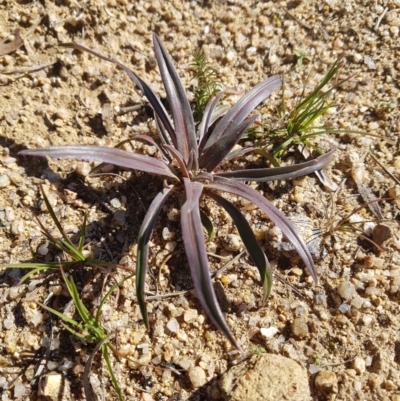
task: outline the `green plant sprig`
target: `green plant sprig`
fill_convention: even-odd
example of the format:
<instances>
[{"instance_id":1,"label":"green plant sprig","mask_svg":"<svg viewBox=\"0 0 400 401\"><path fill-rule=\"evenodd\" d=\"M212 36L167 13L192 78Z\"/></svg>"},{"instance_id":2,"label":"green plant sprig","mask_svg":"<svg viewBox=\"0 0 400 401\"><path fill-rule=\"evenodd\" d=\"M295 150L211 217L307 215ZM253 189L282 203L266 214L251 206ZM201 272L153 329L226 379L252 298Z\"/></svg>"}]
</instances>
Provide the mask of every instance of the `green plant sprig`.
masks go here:
<instances>
[{"instance_id":1,"label":"green plant sprig","mask_svg":"<svg viewBox=\"0 0 400 401\"><path fill-rule=\"evenodd\" d=\"M132 276L125 277L118 284L114 284L107 292L101 300L94 317L83 303L78 290L72 278L68 278L61 264L59 265L60 270L65 284L80 317L82 321L80 322L42 303L38 303L41 307L60 318L63 322L63 326L75 336L94 342L102 342L101 349L112 384L119 400L123 401L121 390L113 370L109 350L113 353L117 354L115 347L108 341L108 337L104 329L101 325L100 319L103 306L111 294L125 281ZM91 391L85 385L85 392Z\"/></svg>"},{"instance_id":2,"label":"green plant sprig","mask_svg":"<svg viewBox=\"0 0 400 401\"><path fill-rule=\"evenodd\" d=\"M12 268L33 269L21 278L20 283L24 282L33 275L39 272L51 269L57 269L61 266L66 270L76 266L87 266L118 267L127 270L131 270L127 268L114 263L85 257L83 253L83 249L85 242L86 216L84 214L84 219L80 229L78 242L75 246L65 232L60 223L46 195L42 185L40 185L40 190L49 213L57 229L61 235L60 239L55 238L37 217L38 223L44 236L57 248L64 253L68 260L57 262L44 262L40 263L32 262L33 263L28 262L11 264L6 264L6 268Z\"/></svg>"},{"instance_id":3,"label":"green plant sprig","mask_svg":"<svg viewBox=\"0 0 400 401\"><path fill-rule=\"evenodd\" d=\"M321 150L309 140L316 136L331 134L352 134L365 135L376 137L376 135L354 130L345 130L330 128L323 126L315 125L318 118L322 116L330 109L336 106L334 102L329 101L333 91L345 82L352 78L351 76L334 83L329 89L325 90L326 86L336 77L342 65L340 58L331 67L322 79L312 91L307 95L305 95L306 86L305 84L299 101L291 111L287 111L285 101L285 84L283 81L282 90L282 105L279 112L280 118L277 124L278 127L269 127L265 124L261 123L256 123L254 128L250 130L246 137L255 141L258 147L264 148L273 146L270 152L272 158L279 164L282 159L289 149L297 145L302 144L315 150L318 154L322 154Z\"/></svg>"},{"instance_id":4,"label":"green plant sprig","mask_svg":"<svg viewBox=\"0 0 400 401\"><path fill-rule=\"evenodd\" d=\"M194 78L197 79L197 85L194 90L193 112L194 120L200 122L208 103L212 97L221 91L221 87L217 80L217 75L208 62L204 53L200 50L196 50L193 56L194 62L191 64L194 69Z\"/></svg>"}]
</instances>

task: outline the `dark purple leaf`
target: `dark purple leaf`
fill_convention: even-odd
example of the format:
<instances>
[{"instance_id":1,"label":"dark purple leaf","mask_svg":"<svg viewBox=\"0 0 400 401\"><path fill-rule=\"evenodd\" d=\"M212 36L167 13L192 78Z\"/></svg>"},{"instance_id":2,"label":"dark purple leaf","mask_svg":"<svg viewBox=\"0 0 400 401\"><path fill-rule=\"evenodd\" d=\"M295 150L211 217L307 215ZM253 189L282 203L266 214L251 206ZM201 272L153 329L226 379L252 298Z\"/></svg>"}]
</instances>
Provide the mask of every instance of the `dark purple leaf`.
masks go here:
<instances>
[{"instance_id":1,"label":"dark purple leaf","mask_svg":"<svg viewBox=\"0 0 400 401\"><path fill-rule=\"evenodd\" d=\"M236 128L248 115L256 107L277 88L281 86L281 78L277 75L267 79L257 85L240 99L225 115L217 125L210 136L204 148L205 149L209 148L223 136L227 135L227 136L231 135L231 130L235 130Z\"/></svg>"},{"instance_id":2,"label":"dark purple leaf","mask_svg":"<svg viewBox=\"0 0 400 401\"><path fill-rule=\"evenodd\" d=\"M34 149L27 149L18 153L22 155L39 156L45 156L57 158L74 158L88 160L92 160L111 164L122 167L160 175L178 179L164 161L155 158L130 152L116 148L111 148L102 146L82 145L65 145L63 146L52 146Z\"/></svg>"},{"instance_id":3,"label":"dark purple leaf","mask_svg":"<svg viewBox=\"0 0 400 401\"><path fill-rule=\"evenodd\" d=\"M181 221L183 241L193 282L196 292L198 298L207 315L216 328L222 332L236 348L241 349L232 334L227 324L216 297L211 278L207 261L207 257L205 244L199 209L199 200L203 190L203 185L199 182L192 182L188 179L184 177L185 190L186 198L182 206L181 213Z\"/></svg>"},{"instance_id":4,"label":"dark purple leaf","mask_svg":"<svg viewBox=\"0 0 400 401\"><path fill-rule=\"evenodd\" d=\"M313 260L305 242L291 221L286 217L270 202L263 196L255 190L245 184L238 181L234 181L224 177L214 176L214 182L205 185L205 188L210 189L218 190L235 194L252 202L260 208L275 224L283 233L287 238L291 242L309 270L315 282L318 281L316 272Z\"/></svg>"},{"instance_id":5,"label":"dark purple leaf","mask_svg":"<svg viewBox=\"0 0 400 401\"><path fill-rule=\"evenodd\" d=\"M147 212L143 221L138 235L137 248L136 277L136 293L137 299L145 325L149 330L149 325L145 300L145 283L148 261L148 245L150 237L158 216L165 202L175 187L169 187L171 188L166 188L154 198Z\"/></svg>"},{"instance_id":6,"label":"dark purple leaf","mask_svg":"<svg viewBox=\"0 0 400 401\"><path fill-rule=\"evenodd\" d=\"M171 123L170 118L163 105L157 96L149 86L139 77L131 70L121 63L113 59L103 55L84 46L76 43L66 43L62 45L69 47L72 47L79 50L87 52L95 56L104 60L112 63L116 65L126 73L130 78L139 88L143 93L149 101L160 121L170 136L173 143L177 146L175 133Z\"/></svg>"},{"instance_id":7,"label":"dark purple leaf","mask_svg":"<svg viewBox=\"0 0 400 401\"><path fill-rule=\"evenodd\" d=\"M189 154L192 149L195 151L196 161L198 152L193 115L184 87L180 78L168 53L157 35L153 32L153 41L155 53L167 96L173 118L178 150L187 164L189 158Z\"/></svg>"},{"instance_id":8,"label":"dark purple leaf","mask_svg":"<svg viewBox=\"0 0 400 401\"><path fill-rule=\"evenodd\" d=\"M245 181L268 182L278 180L291 179L312 173L322 169L328 165L332 159L334 150L331 151L315 159L305 162L281 167L250 169L239 170L220 173L216 173L218 176L236 180Z\"/></svg>"},{"instance_id":9,"label":"dark purple leaf","mask_svg":"<svg viewBox=\"0 0 400 401\"><path fill-rule=\"evenodd\" d=\"M171 154L172 158L176 160L178 164L180 169L183 176L189 178L189 174L182 156L177 149L170 145L164 145L164 149L165 149Z\"/></svg>"},{"instance_id":10,"label":"dark purple leaf","mask_svg":"<svg viewBox=\"0 0 400 401\"><path fill-rule=\"evenodd\" d=\"M208 130L211 123L211 118L216 107L220 99L223 94L222 90L221 92L211 98L208 102L204 111L202 119L199 126L198 136L199 142L199 152L201 152L207 140L207 136L206 135Z\"/></svg>"},{"instance_id":11,"label":"dark purple leaf","mask_svg":"<svg viewBox=\"0 0 400 401\"><path fill-rule=\"evenodd\" d=\"M245 133L247 130L259 116L259 113L247 118L242 122L235 127L235 129L231 129L230 134L225 135L216 142L211 146L204 150L200 158L199 163L200 167L206 169L210 172L214 170L223 160L227 156L231 150L237 143Z\"/></svg>"}]
</instances>

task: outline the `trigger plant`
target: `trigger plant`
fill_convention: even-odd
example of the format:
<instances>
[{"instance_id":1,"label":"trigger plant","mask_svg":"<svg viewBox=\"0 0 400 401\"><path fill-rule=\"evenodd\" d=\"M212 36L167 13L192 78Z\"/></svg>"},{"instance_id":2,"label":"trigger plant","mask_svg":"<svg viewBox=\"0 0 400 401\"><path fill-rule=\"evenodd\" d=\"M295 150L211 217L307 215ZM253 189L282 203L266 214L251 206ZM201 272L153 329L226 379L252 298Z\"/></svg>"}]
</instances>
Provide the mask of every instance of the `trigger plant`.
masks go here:
<instances>
[{"instance_id":1,"label":"trigger plant","mask_svg":"<svg viewBox=\"0 0 400 401\"><path fill-rule=\"evenodd\" d=\"M309 174L325 167L331 159L332 151L317 158L295 165L274 168L240 169L227 171L223 164L248 152L252 148L244 148L239 151L233 149L259 115L250 113L274 91L281 86L281 76L273 76L258 84L215 121L216 109L222 93L215 94L206 105L201 121L197 126L185 90L170 56L157 35L153 34L154 51L167 96L169 112L150 87L136 74L121 63L78 44L68 44L68 46L87 52L116 65L125 72L147 98L153 108L158 137L158 142L149 136L141 135L137 138L158 147L160 157L153 157L110 147L76 145L54 146L24 150L20 153L24 155L87 159L103 162L148 173L160 175L165 178L164 188L154 197L145 216L138 234L137 246L136 289L137 298L145 325L149 328L149 320L146 307L145 284L148 263L149 241L158 217L171 194L179 192L181 201L181 215L180 220L184 247L197 296L208 317L217 329L224 334L235 347L240 349L224 317L215 294L209 269L202 223L201 200L204 196L211 198L229 214L234 222L252 260L258 269L261 277L264 297L270 295L272 275L267 258L257 241L247 221L240 211L220 193L229 193L248 200L260 208L282 231L298 252L316 282L317 276L313 260L305 242L291 222L274 205L258 192L247 185L246 181L266 182L293 178Z\"/></svg>"}]
</instances>

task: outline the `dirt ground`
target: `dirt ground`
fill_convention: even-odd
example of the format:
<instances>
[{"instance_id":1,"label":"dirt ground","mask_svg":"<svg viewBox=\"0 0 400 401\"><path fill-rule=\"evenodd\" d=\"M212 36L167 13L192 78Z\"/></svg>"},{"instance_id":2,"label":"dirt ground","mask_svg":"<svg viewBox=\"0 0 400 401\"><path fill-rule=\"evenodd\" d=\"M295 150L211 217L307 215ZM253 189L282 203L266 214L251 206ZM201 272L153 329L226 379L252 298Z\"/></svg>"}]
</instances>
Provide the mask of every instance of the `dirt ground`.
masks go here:
<instances>
[{"instance_id":1,"label":"dirt ground","mask_svg":"<svg viewBox=\"0 0 400 401\"><path fill-rule=\"evenodd\" d=\"M135 243L145 209L162 185L162 180L134 172L112 169L107 174L87 175L95 163L20 157L17 152L27 147L80 143L112 146L136 134L155 131L146 101L122 72L109 63L58 44L75 41L124 62L161 96L165 96L152 50L151 33L156 31L170 52L190 94L193 89L192 54L202 48L223 87L242 94L269 75L284 74L287 108L293 107L305 84L312 89L338 57L344 57L340 77L352 78L333 93L335 106L320 121L327 127L364 133L319 136L318 145L338 148L327 173L339 189L330 193L314 175L281 184L257 186L276 206L322 240L313 248L320 284L314 284L295 253L280 250L280 234L260 211L240 201L271 261L285 282L276 279L270 299L263 305L257 270L244 254L217 279L216 286L224 289L228 324L241 345L249 354L266 351L289 357L307 369L313 400L400 400L400 252L400 153L399 149L400 1L300 1L158 1L97 0L18 1L0 0L0 37L18 45L14 52L0 46L0 264L56 259L56 252L47 243L34 216L54 233L56 229L39 195L41 182L66 232L76 237L85 211L88 215L87 250L98 258L134 268L136 252ZM148 282L149 308L153 331L147 334L135 300L134 278L128 279L104 307L102 323L118 350L132 359L112 358L113 367L125 400L217 400L221 395L208 384L224 373L238 356L230 344L209 324L192 292L166 299L160 296L191 288L176 220L177 205L167 204L152 241ZM37 363L48 348L49 353L42 377L50 372L62 373L66 394L63 399L84 400L81 380L86 361L96 345L76 338L37 304L52 294L49 305L63 312L71 306L58 271L41 273L20 286L19 280L26 271L3 268L0 272L0 400L38 399ZM129 273L80 266L71 273L88 307L94 309L108 288ZM228 235L236 233L231 222L211 204L209 210L217 229L216 239L209 245L211 271L217 271L241 251L227 246ZM97 354L93 362L91 382L102 399L116 400L103 359ZM276 113L281 97L279 91L258 109L266 120ZM348 220L363 233L339 231L338 221L354 212ZM199 384L187 372L196 367L207 381ZM148 154L152 149L135 142L136 150ZM314 380L320 370L327 376L325 384ZM170 240L173 236L177 247L170 260ZM393 198L362 207L365 202L378 198ZM380 251L364 237L379 243Z\"/></svg>"}]
</instances>

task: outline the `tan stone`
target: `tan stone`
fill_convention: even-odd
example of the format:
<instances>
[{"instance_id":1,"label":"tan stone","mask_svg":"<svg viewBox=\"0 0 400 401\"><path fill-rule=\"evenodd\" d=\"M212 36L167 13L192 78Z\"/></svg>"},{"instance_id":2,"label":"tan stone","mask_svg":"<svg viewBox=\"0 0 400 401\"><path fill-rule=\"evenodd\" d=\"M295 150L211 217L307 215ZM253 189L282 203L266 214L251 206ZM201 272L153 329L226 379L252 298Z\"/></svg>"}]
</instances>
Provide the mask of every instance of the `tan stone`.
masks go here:
<instances>
[{"instance_id":1,"label":"tan stone","mask_svg":"<svg viewBox=\"0 0 400 401\"><path fill-rule=\"evenodd\" d=\"M306 370L290 359L278 355L270 354L257 355L239 365L232 368L224 374L219 384L222 396L225 401L274 401L278 400L293 401L308 401L310 397L310 393L307 374Z\"/></svg>"}]
</instances>

